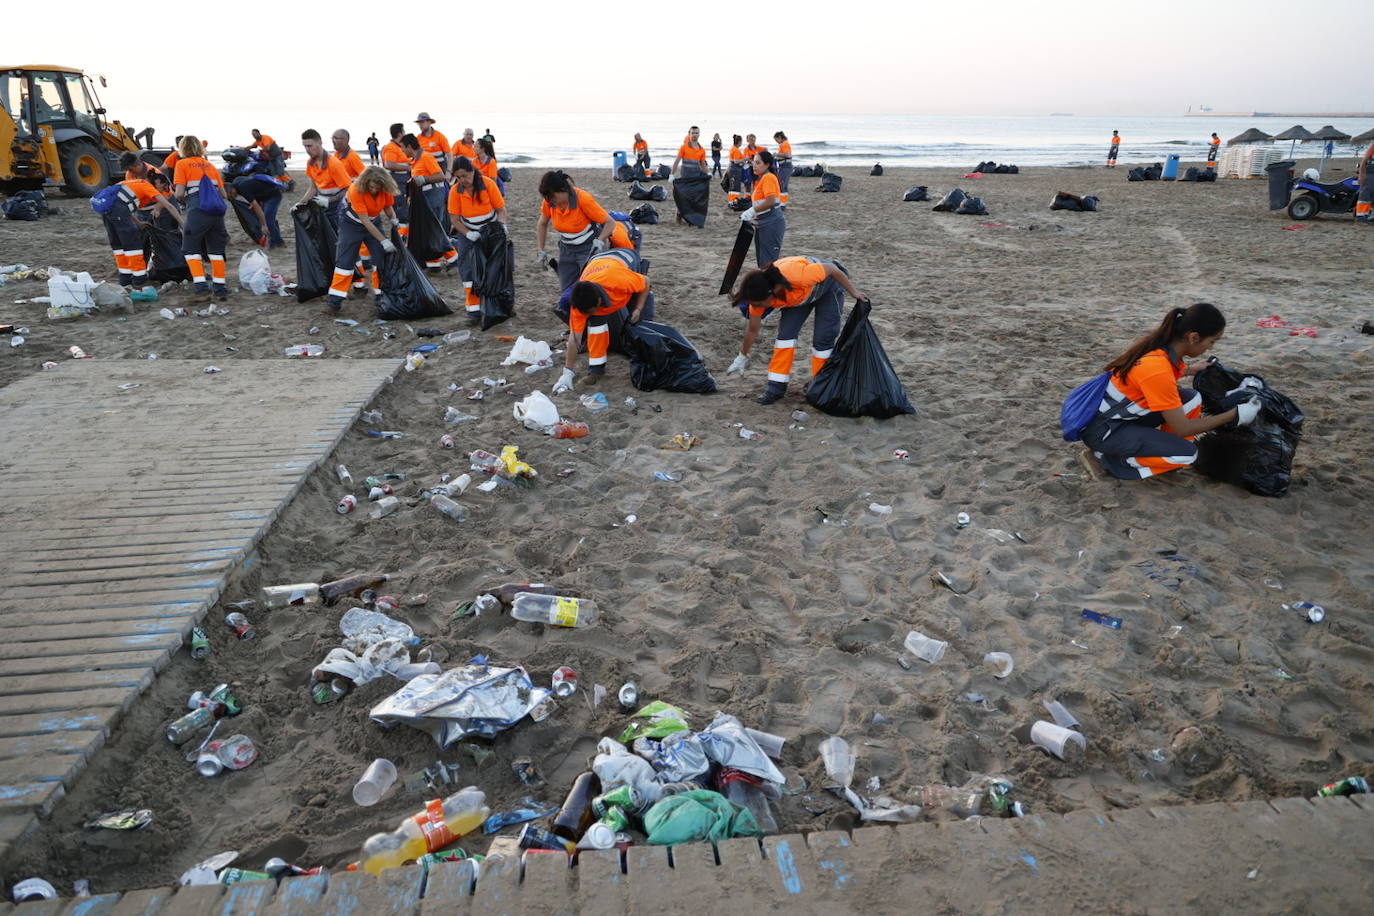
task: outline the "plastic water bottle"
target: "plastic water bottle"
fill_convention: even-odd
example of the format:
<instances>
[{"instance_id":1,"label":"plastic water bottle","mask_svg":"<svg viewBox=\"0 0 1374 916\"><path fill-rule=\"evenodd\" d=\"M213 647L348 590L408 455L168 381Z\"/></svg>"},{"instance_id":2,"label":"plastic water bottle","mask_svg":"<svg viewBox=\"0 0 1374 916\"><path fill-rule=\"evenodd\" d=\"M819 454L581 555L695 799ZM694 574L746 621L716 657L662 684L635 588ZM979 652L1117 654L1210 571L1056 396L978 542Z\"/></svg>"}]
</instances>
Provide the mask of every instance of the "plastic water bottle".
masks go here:
<instances>
[{"instance_id":1,"label":"plastic water bottle","mask_svg":"<svg viewBox=\"0 0 1374 916\"><path fill-rule=\"evenodd\" d=\"M441 801L437 799L429 803L424 810L404 819L393 832L375 834L364 843L361 858L363 870L377 876L385 869L395 867L445 847L460 837L479 827L490 813L483 792L475 787L469 786Z\"/></svg>"},{"instance_id":2,"label":"plastic water bottle","mask_svg":"<svg viewBox=\"0 0 1374 916\"><path fill-rule=\"evenodd\" d=\"M515 595L511 610L511 616L518 620L563 627L587 627L595 624L599 618L599 610L593 600L551 595L545 595L521 592Z\"/></svg>"},{"instance_id":3,"label":"plastic water bottle","mask_svg":"<svg viewBox=\"0 0 1374 916\"><path fill-rule=\"evenodd\" d=\"M587 436L589 432L588 424L582 422L560 421L549 427L549 434L555 439L578 438Z\"/></svg>"},{"instance_id":4,"label":"plastic water bottle","mask_svg":"<svg viewBox=\"0 0 1374 916\"><path fill-rule=\"evenodd\" d=\"M440 494L434 494L430 500L430 504L442 514L456 521L461 522L466 520L469 514L466 508L448 496Z\"/></svg>"},{"instance_id":5,"label":"plastic water bottle","mask_svg":"<svg viewBox=\"0 0 1374 916\"><path fill-rule=\"evenodd\" d=\"M344 464L341 463L336 465L335 471L340 482L351 489L354 485L353 477Z\"/></svg>"},{"instance_id":6,"label":"plastic water bottle","mask_svg":"<svg viewBox=\"0 0 1374 916\"><path fill-rule=\"evenodd\" d=\"M500 458L496 455L481 449L471 452L469 458L471 462L472 469L490 474L496 472L504 467Z\"/></svg>"},{"instance_id":7,"label":"plastic water bottle","mask_svg":"<svg viewBox=\"0 0 1374 916\"><path fill-rule=\"evenodd\" d=\"M321 345L313 344L289 346L284 349L284 355L289 358L296 357L318 357L323 355L325 348Z\"/></svg>"}]
</instances>

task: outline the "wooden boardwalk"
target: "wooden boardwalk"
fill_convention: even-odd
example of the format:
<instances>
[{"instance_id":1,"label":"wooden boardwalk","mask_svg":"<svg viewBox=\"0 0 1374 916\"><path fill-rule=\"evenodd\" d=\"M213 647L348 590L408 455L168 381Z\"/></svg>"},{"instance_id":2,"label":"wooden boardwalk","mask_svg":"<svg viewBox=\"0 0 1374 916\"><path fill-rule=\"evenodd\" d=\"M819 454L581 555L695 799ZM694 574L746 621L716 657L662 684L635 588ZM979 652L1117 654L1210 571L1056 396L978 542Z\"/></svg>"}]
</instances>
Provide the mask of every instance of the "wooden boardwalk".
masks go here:
<instances>
[{"instance_id":1,"label":"wooden boardwalk","mask_svg":"<svg viewBox=\"0 0 1374 916\"><path fill-rule=\"evenodd\" d=\"M203 361L73 361L0 390L0 477L6 485L0 530L0 857L56 804L119 719L220 596L230 576L251 563L255 545L314 468L329 456L348 427L400 365L396 360L226 361L223 373L206 374Z\"/></svg>"},{"instance_id":2,"label":"wooden boardwalk","mask_svg":"<svg viewBox=\"0 0 1374 916\"><path fill-rule=\"evenodd\" d=\"M1374 843L1374 795L1349 798L1295 799L990 820L821 832L678 846L581 853L572 869L562 853L526 853L522 859L489 859L474 873L471 862L443 863L424 876L418 867L388 870L379 880L360 872L214 886L147 889L82 898L30 903L13 908L14 916L135 916L140 913L173 916L308 916L382 916L386 914L643 914L782 913L791 914L958 913L1368 913L1374 886L1368 851Z\"/></svg>"}]
</instances>

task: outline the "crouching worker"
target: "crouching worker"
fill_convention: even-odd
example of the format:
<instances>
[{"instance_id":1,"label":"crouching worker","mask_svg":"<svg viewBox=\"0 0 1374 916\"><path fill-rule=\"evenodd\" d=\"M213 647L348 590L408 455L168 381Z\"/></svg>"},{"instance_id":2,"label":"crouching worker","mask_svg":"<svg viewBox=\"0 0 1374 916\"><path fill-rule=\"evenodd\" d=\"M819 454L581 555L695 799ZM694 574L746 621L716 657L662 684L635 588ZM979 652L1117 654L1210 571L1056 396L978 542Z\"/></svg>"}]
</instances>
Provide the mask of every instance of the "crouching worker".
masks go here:
<instances>
[{"instance_id":1,"label":"crouching worker","mask_svg":"<svg viewBox=\"0 0 1374 916\"><path fill-rule=\"evenodd\" d=\"M112 206L102 217L112 251L121 287L143 287L147 281L147 263L144 250L144 227L160 213L168 214L180 224L182 218L180 212L150 181L140 178L119 181Z\"/></svg>"},{"instance_id":2,"label":"crouching worker","mask_svg":"<svg viewBox=\"0 0 1374 916\"><path fill-rule=\"evenodd\" d=\"M452 172L453 182L448 195L448 211L455 229L462 233L456 237L459 251L459 267L466 296L466 311L470 324L479 321L481 313L481 299L473 290L474 280L467 248L481 240L481 228L493 221L506 227L505 201L495 182L479 173L473 162L465 156L456 156Z\"/></svg>"},{"instance_id":3,"label":"crouching worker","mask_svg":"<svg viewBox=\"0 0 1374 916\"><path fill-rule=\"evenodd\" d=\"M766 312L774 308L782 310L772 356L768 368L768 382L764 393L756 399L759 404L771 404L782 398L786 391L793 364L798 335L806 319L814 312L811 360L811 376L816 375L830 357L840 330L845 292L860 300L867 299L854 285L840 263L799 256L780 259L745 275L733 297L734 304L747 303L749 319L739 353L726 372L742 374Z\"/></svg>"},{"instance_id":4,"label":"crouching worker","mask_svg":"<svg viewBox=\"0 0 1374 916\"><path fill-rule=\"evenodd\" d=\"M366 246L371 263L371 284L374 297L380 296L380 284L377 266L382 262L384 254L393 252L396 248L388 236L396 220L393 204L397 186L386 170L379 166L368 166L349 188L341 206L335 267L327 303L337 312L344 303L361 247ZM383 225L382 216L388 221Z\"/></svg>"},{"instance_id":5,"label":"crouching worker","mask_svg":"<svg viewBox=\"0 0 1374 916\"><path fill-rule=\"evenodd\" d=\"M635 323L654 316L654 302L649 278L640 271L639 255L631 249L616 249L598 254L590 259L571 289L569 323L570 332L563 373L553 388L555 395L572 389L575 377L574 369L581 335L585 332L589 376L599 376L604 374L613 334L620 335L626 322Z\"/></svg>"},{"instance_id":6,"label":"crouching worker","mask_svg":"<svg viewBox=\"0 0 1374 916\"><path fill-rule=\"evenodd\" d=\"M1199 451L1193 440L1197 435L1227 425L1252 423L1261 404L1244 386L1231 394L1240 404L1219 414L1202 417L1202 397L1195 391L1178 387L1179 379L1201 369L1204 364L1187 365L1184 360L1204 355L1223 335L1226 319L1214 305L1201 303L1170 309L1159 326L1103 368L1111 374L1096 416L1082 433L1082 440L1092 451L1092 455L1112 476L1123 479L1145 478L1193 464ZM1085 454L1085 466L1094 473L1093 462Z\"/></svg>"}]
</instances>

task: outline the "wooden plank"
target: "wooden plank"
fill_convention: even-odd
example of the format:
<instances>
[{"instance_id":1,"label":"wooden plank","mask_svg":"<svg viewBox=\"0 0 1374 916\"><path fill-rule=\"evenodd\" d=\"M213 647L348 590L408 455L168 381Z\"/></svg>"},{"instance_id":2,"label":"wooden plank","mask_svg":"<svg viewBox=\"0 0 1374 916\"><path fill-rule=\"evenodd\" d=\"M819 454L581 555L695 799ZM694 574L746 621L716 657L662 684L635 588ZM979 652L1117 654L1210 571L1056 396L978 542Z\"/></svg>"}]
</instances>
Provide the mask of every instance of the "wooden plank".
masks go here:
<instances>
[{"instance_id":1,"label":"wooden plank","mask_svg":"<svg viewBox=\"0 0 1374 916\"><path fill-rule=\"evenodd\" d=\"M36 755L60 754L65 753L89 756L93 751L104 743L105 735L102 731L92 730L72 730L0 739L0 760Z\"/></svg>"},{"instance_id":2,"label":"wooden plank","mask_svg":"<svg viewBox=\"0 0 1374 916\"><path fill-rule=\"evenodd\" d=\"M287 878L281 881L266 910L267 916L307 916L318 911L318 905L324 894L326 885L329 879L329 875L317 875Z\"/></svg>"},{"instance_id":3,"label":"wooden plank","mask_svg":"<svg viewBox=\"0 0 1374 916\"><path fill-rule=\"evenodd\" d=\"M62 911L61 916L110 916L122 895L118 893L107 893L71 899Z\"/></svg>"},{"instance_id":4,"label":"wooden plank","mask_svg":"<svg viewBox=\"0 0 1374 916\"><path fill-rule=\"evenodd\" d=\"M52 623L119 621L167 617L202 615L218 600L219 595L203 590L198 593L192 590L183 594L161 593L131 593L127 596L59 596L22 606L7 603L0 606L0 622L8 629ZM83 607L82 597L90 597L90 602Z\"/></svg>"},{"instance_id":5,"label":"wooden plank","mask_svg":"<svg viewBox=\"0 0 1374 916\"><path fill-rule=\"evenodd\" d=\"M17 843L23 840L34 830L38 827L37 818L31 814L7 814L0 817L0 847L6 846Z\"/></svg>"},{"instance_id":6,"label":"wooden plank","mask_svg":"<svg viewBox=\"0 0 1374 916\"><path fill-rule=\"evenodd\" d=\"M85 768L86 758L79 754L42 754L0 761L0 793L7 787L43 782L59 782L69 789L76 775Z\"/></svg>"},{"instance_id":7,"label":"wooden plank","mask_svg":"<svg viewBox=\"0 0 1374 916\"><path fill-rule=\"evenodd\" d=\"M426 916L446 916L450 914L467 912L471 904L471 895L474 882L474 863L470 860L461 861L440 863L430 868L424 890L421 911Z\"/></svg>"},{"instance_id":8,"label":"wooden plank","mask_svg":"<svg viewBox=\"0 0 1374 916\"><path fill-rule=\"evenodd\" d=\"M146 647L149 641L143 637L174 633L179 635L189 632L195 618L191 615L184 615L135 620L17 627L5 631L5 639L14 642L46 642L50 640L80 639L118 636L123 637L131 647Z\"/></svg>"},{"instance_id":9,"label":"wooden plank","mask_svg":"<svg viewBox=\"0 0 1374 916\"><path fill-rule=\"evenodd\" d=\"M30 573L78 572L89 570L116 570L136 566L182 566L193 568L192 564L238 563L247 547L241 542L237 544L189 550L183 543L168 544L163 547L140 547L120 555L97 556L90 551L67 550L26 552L8 555L0 569L0 574L5 576Z\"/></svg>"},{"instance_id":10,"label":"wooden plank","mask_svg":"<svg viewBox=\"0 0 1374 916\"><path fill-rule=\"evenodd\" d=\"M118 705L101 708L92 707L73 712L67 711L13 715L0 717L0 738L21 737L57 732L88 730L97 730L107 735L123 710Z\"/></svg>"},{"instance_id":11,"label":"wooden plank","mask_svg":"<svg viewBox=\"0 0 1374 916\"><path fill-rule=\"evenodd\" d=\"M21 675L35 675L69 673L92 673L118 669L157 668L171 655L170 651L154 649L124 652L54 656L25 657L0 660L0 680Z\"/></svg>"},{"instance_id":12,"label":"wooden plank","mask_svg":"<svg viewBox=\"0 0 1374 916\"><path fill-rule=\"evenodd\" d=\"M152 888L126 892L111 911L110 916L153 916L161 911L174 893L174 888Z\"/></svg>"},{"instance_id":13,"label":"wooden plank","mask_svg":"<svg viewBox=\"0 0 1374 916\"><path fill-rule=\"evenodd\" d=\"M206 581L206 577L233 568L234 563L223 558L185 563L164 563L112 568L22 571L18 570L0 570L0 583L19 585L26 588L38 588L48 586L70 586L86 584L134 582L141 585L143 581L173 581L179 578L196 577L198 585L212 586L218 582Z\"/></svg>"},{"instance_id":14,"label":"wooden plank","mask_svg":"<svg viewBox=\"0 0 1374 916\"><path fill-rule=\"evenodd\" d=\"M183 643L182 633L141 634L134 640L120 636L97 638L58 640L50 642L0 643L0 668L4 668L10 661L36 659L48 656L60 658L75 654L88 653L107 657L119 654L159 651L170 657Z\"/></svg>"},{"instance_id":15,"label":"wooden plank","mask_svg":"<svg viewBox=\"0 0 1374 916\"><path fill-rule=\"evenodd\" d=\"M12 676L0 676L0 697L20 697L29 695L117 687L133 688L140 691L152 683L155 671L151 666L129 668L120 668ZM1 670L5 675L10 672Z\"/></svg>"},{"instance_id":16,"label":"wooden plank","mask_svg":"<svg viewBox=\"0 0 1374 916\"><path fill-rule=\"evenodd\" d=\"M63 712L78 711L90 708L115 706L122 710L128 708L140 691L125 686L87 690L71 690L19 696L0 697L0 717L14 716L48 712ZM0 718L0 735L4 734L4 721Z\"/></svg>"},{"instance_id":17,"label":"wooden plank","mask_svg":"<svg viewBox=\"0 0 1374 916\"><path fill-rule=\"evenodd\" d=\"M8 784L0 784L0 814L10 815L30 811L44 817L48 815L56 804L66 793L61 781L31 781L22 783Z\"/></svg>"}]
</instances>

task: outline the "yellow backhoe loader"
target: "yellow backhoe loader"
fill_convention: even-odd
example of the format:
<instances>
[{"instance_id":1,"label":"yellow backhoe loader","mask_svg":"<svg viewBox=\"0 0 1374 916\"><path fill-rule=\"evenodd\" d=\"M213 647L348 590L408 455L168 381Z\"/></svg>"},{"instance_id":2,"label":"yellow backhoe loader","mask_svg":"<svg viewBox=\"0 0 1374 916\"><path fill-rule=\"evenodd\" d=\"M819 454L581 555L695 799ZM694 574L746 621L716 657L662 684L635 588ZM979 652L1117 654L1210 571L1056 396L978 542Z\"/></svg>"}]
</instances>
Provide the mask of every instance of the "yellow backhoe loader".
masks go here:
<instances>
[{"instance_id":1,"label":"yellow backhoe loader","mask_svg":"<svg viewBox=\"0 0 1374 916\"><path fill-rule=\"evenodd\" d=\"M153 131L150 127L136 134L117 121L106 120L106 109L100 106L93 79L79 70L67 67L30 65L26 66L0 66L0 174L0 192L7 194L20 190L65 187L70 194L87 198L111 183L123 179L118 165L121 154L131 151L158 166L171 150L153 148Z\"/></svg>"}]
</instances>

